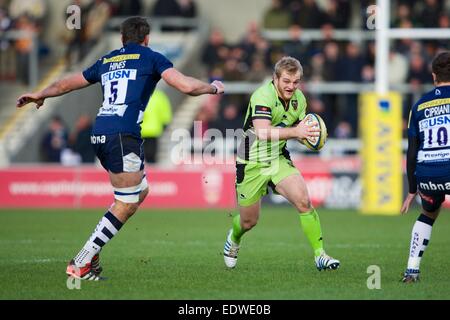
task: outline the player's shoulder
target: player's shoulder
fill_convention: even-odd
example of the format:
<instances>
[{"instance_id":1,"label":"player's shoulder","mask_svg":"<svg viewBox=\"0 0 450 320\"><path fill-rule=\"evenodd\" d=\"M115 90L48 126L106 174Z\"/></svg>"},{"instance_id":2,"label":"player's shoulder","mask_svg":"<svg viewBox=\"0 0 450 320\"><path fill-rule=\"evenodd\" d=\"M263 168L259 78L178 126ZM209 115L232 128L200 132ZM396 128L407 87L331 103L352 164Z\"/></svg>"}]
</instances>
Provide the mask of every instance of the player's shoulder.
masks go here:
<instances>
[{"instance_id":1,"label":"player's shoulder","mask_svg":"<svg viewBox=\"0 0 450 320\"><path fill-rule=\"evenodd\" d=\"M304 94L300 89L296 89L296 91L294 93L294 98L300 102L298 103L306 103L306 99Z\"/></svg>"},{"instance_id":2,"label":"player's shoulder","mask_svg":"<svg viewBox=\"0 0 450 320\"><path fill-rule=\"evenodd\" d=\"M445 86L441 87L436 87L429 91L423 94L419 100L413 105L412 110L414 112L419 112L429 107L436 105L446 104L450 104L450 86Z\"/></svg>"},{"instance_id":3,"label":"player's shoulder","mask_svg":"<svg viewBox=\"0 0 450 320\"><path fill-rule=\"evenodd\" d=\"M260 86L255 90L251 96L251 100L256 100L260 101L263 100L267 102L269 104L276 100L277 98L277 94L274 86L272 81L267 81Z\"/></svg>"}]
</instances>

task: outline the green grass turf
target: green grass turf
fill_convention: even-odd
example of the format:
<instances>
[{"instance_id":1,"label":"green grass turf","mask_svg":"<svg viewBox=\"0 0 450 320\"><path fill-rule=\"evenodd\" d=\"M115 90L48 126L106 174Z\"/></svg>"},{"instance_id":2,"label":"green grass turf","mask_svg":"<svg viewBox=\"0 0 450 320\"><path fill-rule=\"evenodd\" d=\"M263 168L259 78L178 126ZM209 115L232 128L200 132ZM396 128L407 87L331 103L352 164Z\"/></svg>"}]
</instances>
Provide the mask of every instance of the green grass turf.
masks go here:
<instances>
[{"instance_id":1,"label":"green grass turf","mask_svg":"<svg viewBox=\"0 0 450 320\"><path fill-rule=\"evenodd\" d=\"M81 282L81 290L69 290L66 285L65 265L80 249L102 215L101 210L0 210L0 299L240 299L450 299L449 249L450 219L448 212L443 211L434 227L431 241L422 261L422 282L406 285L398 282L407 262L411 229L419 211L414 210L405 216L386 217L382 216L363 216L353 211L337 211L319 210L324 236L325 248L329 254L341 260L341 268L336 271L318 272L313 263L312 251L299 226L298 218L292 209L280 207L264 207L258 226L244 236L237 266L235 270L226 270L221 252L227 231L231 225L230 211L204 210L163 211L159 210L138 212L103 250L101 257L104 273L108 280L100 282ZM367 267L374 264L381 268L381 290L367 289Z\"/></svg>"}]
</instances>

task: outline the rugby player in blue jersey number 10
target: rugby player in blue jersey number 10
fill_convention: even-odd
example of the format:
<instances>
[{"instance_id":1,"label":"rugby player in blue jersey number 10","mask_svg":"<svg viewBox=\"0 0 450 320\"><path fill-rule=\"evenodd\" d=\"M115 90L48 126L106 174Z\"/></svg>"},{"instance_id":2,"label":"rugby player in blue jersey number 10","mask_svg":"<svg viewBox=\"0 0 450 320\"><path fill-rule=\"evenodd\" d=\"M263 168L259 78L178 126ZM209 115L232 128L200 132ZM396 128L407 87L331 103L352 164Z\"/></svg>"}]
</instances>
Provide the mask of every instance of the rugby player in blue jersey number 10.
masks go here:
<instances>
[{"instance_id":1,"label":"rugby player in blue jersey number 10","mask_svg":"<svg viewBox=\"0 0 450 320\"><path fill-rule=\"evenodd\" d=\"M413 226L410 245L410 252L406 271L401 281L407 283L417 282L419 278L419 267L423 254L429 243L433 225L439 214L441 206L445 199L445 195L450 193L450 64L450 52L442 52L436 56L432 63L432 74L435 86L433 90L423 95L419 101L412 106L409 117L408 132L407 171L409 191L401 209L401 213L407 213L411 203L418 192L421 199L422 207L422 212Z\"/></svg>"},{"instance_id":2,"label":"rugby player in blue jersey number 10","mask_svg":"<svg viewBox=\"0 0 450 320\"><path fill-rule=\"evenodd\" d=\"M103 103L96 118L91 137L91 142L102 165L108 172L114 191L114 202L98 224L96 228L80 252L69 262L66 272L69 276L87 280L99 280L102 269L99 264L99 253L106 243L119 231L122 226L136 211L148 193L148 187L144 169L143 141L140 134L140 126L147 103L154 90L157 83L161 78L171 86L186 94L193 96L205 94L222 94L225 86L219 81L214 81L210 84L185 75L178 71L165 56L149 48L150 26L146 19L139 17L130 17L121 24L121 32L123 47L104 56L91 66L82 72L76 73L57 81L39 92L24 94L17 99L17 107L22 107L29 103L35 103L37 108L42 106L46 98L59 96L100 82L103 90Z\"/></svg>"}]
</instances>

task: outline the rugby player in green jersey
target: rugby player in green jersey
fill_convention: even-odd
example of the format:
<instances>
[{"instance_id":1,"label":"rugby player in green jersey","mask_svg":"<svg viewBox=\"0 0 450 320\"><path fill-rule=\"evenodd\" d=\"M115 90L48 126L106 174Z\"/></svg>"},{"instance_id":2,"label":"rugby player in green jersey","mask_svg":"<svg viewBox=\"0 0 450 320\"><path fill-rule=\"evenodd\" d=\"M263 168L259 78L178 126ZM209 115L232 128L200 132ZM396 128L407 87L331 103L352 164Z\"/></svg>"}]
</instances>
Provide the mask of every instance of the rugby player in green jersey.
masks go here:
<instances>
[{"instance_id":1,"label":"rugby player in green jersey","mask_svg":"<svg viewBox=\"0 0 450 320\"><path fill-rule=\"evenodd\" d=\"M224 260L227 267L234 268L236 264L242 236L256 225L259 217L262 197L267 193L268 186L291 202L299 214L300 224L312 247L315 257L315 264L318 270L336 269L341 265L339 261L327 255L324 250L320 221L316 210L312 207L305 181L297 168L293 165L286 147L287 139L303 139L318 136L320 130L301 121L305 116L306 100L299 87L303 71L301 64L297 59L290 57L284 57L275 64L273 80L259 87L251 96L244 124L244 133L239 147L236 164L236 194L239 206L239 215L234 216L232 227L228 233L224 248Z\"/></svg>"}]
</instances>

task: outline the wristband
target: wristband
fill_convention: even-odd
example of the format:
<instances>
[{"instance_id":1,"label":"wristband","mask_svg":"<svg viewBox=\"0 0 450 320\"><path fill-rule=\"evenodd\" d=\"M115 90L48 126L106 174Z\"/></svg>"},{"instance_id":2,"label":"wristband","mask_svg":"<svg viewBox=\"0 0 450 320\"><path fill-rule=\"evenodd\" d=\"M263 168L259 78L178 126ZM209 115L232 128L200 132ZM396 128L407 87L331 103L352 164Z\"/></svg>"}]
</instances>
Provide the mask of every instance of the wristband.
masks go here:
<instances>
[{"instance_id":1,"label":"wristband","mask_svg":"<svg viewBox=\"0 0 450 320\"><path fill-rule=\"evenodd\" d=\"M215 90L214 91L212 94L217 94L218 92L218 87L216 85L212 84L211 84Z\"/></svg>"}]
</instances>

